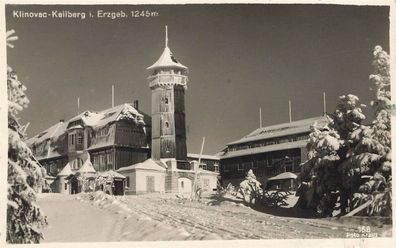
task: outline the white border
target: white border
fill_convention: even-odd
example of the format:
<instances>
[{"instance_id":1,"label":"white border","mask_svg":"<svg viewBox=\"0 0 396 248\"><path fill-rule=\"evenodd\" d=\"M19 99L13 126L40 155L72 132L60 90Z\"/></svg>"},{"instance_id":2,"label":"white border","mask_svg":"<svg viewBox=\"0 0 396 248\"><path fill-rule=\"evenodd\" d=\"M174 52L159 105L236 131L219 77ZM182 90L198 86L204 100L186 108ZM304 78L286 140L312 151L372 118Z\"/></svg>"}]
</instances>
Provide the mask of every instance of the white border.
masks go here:
<instances>
[{"instance_id":1,"label":"white border","mask_svg":"<svg viewBox=\"0 0 396 248\"><path fill-rule=\"evenodd\" d=\"M396 42L395 14L395 0L320 0L312 1L302 0L279 0L253 1L233 0L223 1L219 0L207 1L192 0L186 1L175 0L171 1L159 0L139 0L135 1L121 0L114 1L104 0L72 0L66 1L44 0L33 0L29 1L23 0L7 0L0 6L0 18L2 38L0 45L0 56L2 59L1 67L2 83L0 85L0 132L1 136L0 143L0 230L0 247L12 247L16 245L7 245L5 241L6 221L6 203L7 161L8 139L7 130L7 105L6 70L7 66L6 61L5 28L5 4L50 4L75 5L80 4L93 5L149 4L222 4L226 3L257 4L324 4L351 5L390 6L390 42L392 93L392 100L395 95L395 90L393 86L394 80L396 74L394 64L396 60L394 50ZM279 248L284 247L310 247L314 248L327 247L346 247L350 248L373 247L396 247L396 233L395 224L393 224L393 238L353 239L294 239L252 240L185 241L119 242L93 243L47 243L36 245L18 245L18 247L55 247L59 248L68 247L135 247L148 247L152 248L161 247L223 247L232 248L249 247L253 248L258 247L274 246ZM392 117L392 143L395 144L396 131L394 127L396 123L395 117ZM393 209L395 209L396 203L395 197L393 197ZM393 211L393 220L396 220L396 211ZM392 151L392 157L395 158L395 151ZM393 168L393 178L396 172ZM391 103L396 103L393 99Z\"/></svg>"}]
</instances>

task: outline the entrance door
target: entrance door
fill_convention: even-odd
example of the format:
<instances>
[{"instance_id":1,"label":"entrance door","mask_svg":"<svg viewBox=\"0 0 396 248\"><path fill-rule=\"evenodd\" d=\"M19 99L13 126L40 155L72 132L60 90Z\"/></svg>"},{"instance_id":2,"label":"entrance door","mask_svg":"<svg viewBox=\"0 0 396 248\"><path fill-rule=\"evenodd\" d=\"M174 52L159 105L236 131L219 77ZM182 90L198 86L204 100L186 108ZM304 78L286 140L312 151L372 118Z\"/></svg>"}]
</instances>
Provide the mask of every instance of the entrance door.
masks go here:
<instances>
[{"instance_id":1,"label":"entrance door","mask_svg":"<svg viewBox=\"0 0 396 248\"><path fill-rule=\"evenodd\" d=\"M71 194L75 194L79 193L79 188L78 181L76 177L73 177L71 180Z\"/></svg>"},{"instance_id":2,"label":"entrance door","mask_svg":"<svg viewBox=\"0 0 396 248\"><path fill-rule=\"evenodd\" d=\"M114 195L123 195L124 193L124 181L122 180L114 180Z\"/></svg>"},{"instance_id":3,"label":"entrance door","mask_svg":"<svg viewBox=\"0 0 396 248\"><path fill-rule=\"evenodd\" d=\"M146 189L148 193L155 192L155 177L153 176L147 176L146 179Z\"/></svg>"}]
</instances>

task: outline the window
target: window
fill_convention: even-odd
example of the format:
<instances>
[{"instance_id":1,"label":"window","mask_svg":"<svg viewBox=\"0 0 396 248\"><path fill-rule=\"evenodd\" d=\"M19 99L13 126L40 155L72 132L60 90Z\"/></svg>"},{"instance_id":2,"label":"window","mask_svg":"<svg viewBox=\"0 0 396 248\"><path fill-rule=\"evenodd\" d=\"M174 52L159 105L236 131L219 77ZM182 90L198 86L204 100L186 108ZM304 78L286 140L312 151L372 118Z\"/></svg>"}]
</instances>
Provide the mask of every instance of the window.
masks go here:
<instances>
[{"instance_id":1,"label":"window","mask_svg":"<svg viewBox=\"0 0 396 248\"><path fill-rule=\"evenodd\" d=\"M181 188L184 189L184 181L181 181Z\"/></svg>"},{"instance_id":2,"label":"window","mask_svg":"<svg viewBox=\"0 0 396 248\"><path fill-rule=\"evenodd\" d=\"M79 134L78 132L77 140L77 144L83 144L83 134L81 131Z\"/></svg>"},{"instance_id":3,"label":"window","mask_svg":"<svg viewBox=\"0 0 396 248\"><path fill-rule=\"evenodd\" d=\"M70 134L69 137L69 141L70 145L74 145L74 134Z\"/></svg>"},{"instance_id":4,"label":"window","mask_svg":"<svg viewBox=\"0 0 396 248\"><path fill-rule=\"evenodd\" d=\"M126 188L129 188L130 186L130 178L128 175L126 178Z\"/></svg>"},{"instance_id":5,"label":"window","mask_svg":"<svg viewBox=\"0 0 396 248\"><path fill-rule=\"evenodd\" d=\"M169 102L169 100L166 96L164 100L165 104L168 104Z\"/></svg>"},{"instance_id":6,"label":"window","mask_svg":"<svg viewBox=\"0 0 396 248\"><path fill-rule=\"evenodd\" d=\"M297 140L308 140L309 138L309 136L307 135L303 135L298 137L297 136Z\"/></svg>"},{"instance_id":7,"label":"window","mask_svg":"<svg viewBox=\"0 0 396 248\"><path fill-rule=\"evenodd\" d=\"M279 143L285 143L289 142L289 140L286 136L286 138L281 138L279 139Z\"/></svg>"},{"instance_id":8,"label":"window","mask_svg":"<svg viewBox=\"0 0 396 248\"><path fill-rule=\"evenodd\" d=\"M108 153L107 156L107 160L108 164L113 164L113 154L112 153Z\"/></svg>"},{"instance_id":9,"label":"window","mask_svg":"<svg viewBox=\"0 0 396 248\"><path fill-rule=\"evenodd\" d=\"M96 169L98 165L98 158L99 157L95 156L93 158L93 164Z\"/></svg>"},{"instance_id":10,"label":"window","mask_svg":"<svg viewBox=\"0 0 396 248\"><path fill-rule=\"evenodd\" d=\"M105 156L104 155L100 155L100 165L105 165Z\"/></svg>"},{"instance_id":11,"label":"window","mask_svg":"<svg viewBox=\"0 0 396 248\"><path fill-rule=\"evenodd\" d=\"M67 183L64 184L64 189L67 190Z\"/></svg>"},{"instance_id":12,"label":"window","mask_svg":"<svg viewBox=\"0 0 396 248\"><path fill-rule=\"evenodd\" d=\"M237 165L238 169L238 171L243 171L244 169L243 170L243 165L238 163Z\"/></svg>"}]
</instances>

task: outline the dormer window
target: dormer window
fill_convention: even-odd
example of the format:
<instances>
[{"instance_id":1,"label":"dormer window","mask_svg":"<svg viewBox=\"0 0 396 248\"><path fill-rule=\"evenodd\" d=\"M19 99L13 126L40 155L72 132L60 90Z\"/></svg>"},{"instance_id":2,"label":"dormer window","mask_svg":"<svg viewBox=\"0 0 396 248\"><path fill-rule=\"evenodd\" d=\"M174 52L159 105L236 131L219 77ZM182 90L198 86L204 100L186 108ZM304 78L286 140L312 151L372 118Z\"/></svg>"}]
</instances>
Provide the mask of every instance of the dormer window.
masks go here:
<instances>
[{"instance_id":1,"label":"dormer window","mask_svg":"<svg viewBox=\"0 0 396 248\"><path fill-rule=\"evenodd\" d=\"M81 131L79 134L78 132L77 140L77 144L83 144L83 134Z\"/></svg>"}]
</instances>

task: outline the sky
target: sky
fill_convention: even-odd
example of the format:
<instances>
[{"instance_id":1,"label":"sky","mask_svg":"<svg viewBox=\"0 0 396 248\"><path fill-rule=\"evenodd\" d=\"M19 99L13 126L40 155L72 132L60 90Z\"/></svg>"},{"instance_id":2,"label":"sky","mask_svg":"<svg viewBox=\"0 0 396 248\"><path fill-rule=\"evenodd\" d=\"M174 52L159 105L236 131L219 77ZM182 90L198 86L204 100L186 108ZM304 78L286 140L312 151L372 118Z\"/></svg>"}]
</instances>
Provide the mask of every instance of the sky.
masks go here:
<instances>
[{"instance_id":1,"label":"sky","mask_svg":"<svg viewBox=\"0 0 396 248\"><path fill-rule=\"evenodd\" d=\"M259 108L262 108L262 126L288 122L288 100L292 102L292 120L296 120L323 115L323 92L326 92L327 112L333 112L339 95L355 94L367 106L374 96L368 76L372 71L372 51L375 45L380 45L389 52L389 7L372 6L306 5L255 5L251 4L237 5L130 5L106 6L6 5L6 30L14 29L19 40L13 42L15 48L7 48L7 62L18 74L19 79L28 87L27 95L30 100L29 107L20 113L20 123L31 122L27 131L29 138L63 119L68 120L77 114L77 97L80 97L80 110L98 111L111 107L111 85L115 85L115 105L139 99L139 110L151 114L151 93L148 85L146 68L156 61L164 49L165 37L164 27L168 24L169 46L176 58L189 68L189 82L185 98L186 104L187 152L199 153L202 137L206 137L204 153L213 154L224 148L226 144L241 138L259 127ZM24 18L13 16L13 11L37 12L41 11L50 12L54 10L93 13L94 17L85 19L67 18ZM108 11L123 11L130 16L124 18L98 18L97 10ZM131 12L136 10L154 14L149 17L131 17ZM363 110L369 117L372 110L368 108Z\"/></svg>"}]
</instances>

